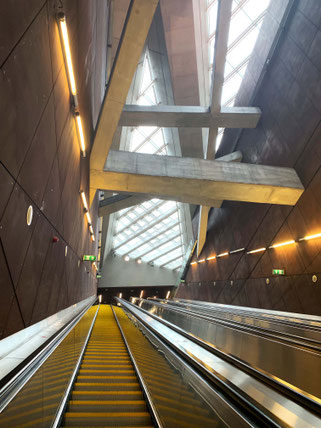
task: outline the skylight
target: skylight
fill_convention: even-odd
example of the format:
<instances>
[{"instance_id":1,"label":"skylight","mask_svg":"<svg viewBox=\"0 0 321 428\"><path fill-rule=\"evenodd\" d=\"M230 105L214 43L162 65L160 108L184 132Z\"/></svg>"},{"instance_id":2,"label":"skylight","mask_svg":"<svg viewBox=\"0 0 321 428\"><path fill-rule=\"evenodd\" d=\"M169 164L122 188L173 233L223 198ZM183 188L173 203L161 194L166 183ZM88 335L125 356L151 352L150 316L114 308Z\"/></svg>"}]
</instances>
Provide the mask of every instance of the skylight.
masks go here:
<instances>
[{"instance_id":1,"label":"skylight","mask_svg":"<svg viewBox=\"0 0 321 428\"><path fill-rule=\"evenodd\" d=\"M232 6L232 13L230 25L228 44L228 49L224 73L225 79L223 89L221 102L222 106L233 106L244 75L262 23L267 8L271 0L234 0ZM218 0L202 0L205 2L207 22L207 33L208 65L209 80L211 83L215 41ZM220 128L216 142L216 150L218 149L223 135L224 128Z\"/></svg>"},{"instance_id":2,"label":"skylight","mask_svg":"<svg viewBox=\"0 0 321 428\"><path fill-rule=\"evenodd\" d=\"M114 224L113 249L120 256L127 254L133 259L141 258L143 262L174 270L181 266L186 244L186 238L182 232L181 224L182 220L181 205L177 202L152 199L143 203L118 212ZM168 154L168 144L163 128L139 126L129 130L128 135L129 142L127 146L130 151L142 153L163 155ZM140 105L155 105L159 103L157 98L156 81L152 75L149 53L146 52L137 99L133 102Z\"/></svg>"}]
</instances>

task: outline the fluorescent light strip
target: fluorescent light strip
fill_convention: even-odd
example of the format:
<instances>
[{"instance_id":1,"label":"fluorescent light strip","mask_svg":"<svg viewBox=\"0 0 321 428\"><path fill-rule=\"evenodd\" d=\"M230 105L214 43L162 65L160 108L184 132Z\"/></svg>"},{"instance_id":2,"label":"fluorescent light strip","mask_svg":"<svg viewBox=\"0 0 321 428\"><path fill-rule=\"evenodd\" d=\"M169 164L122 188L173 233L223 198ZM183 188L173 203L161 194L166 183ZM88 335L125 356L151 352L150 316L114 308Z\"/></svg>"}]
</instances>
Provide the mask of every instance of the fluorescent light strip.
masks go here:
<instances>
[{"instance_id":1,"label":"fluorescent light strip","mask_svg":"<svg viewBox=\"0 0 321 428\"><path fill-rule=\"evenodd\" d=\"M170 295L170 291L168 291L166 295L165 299L168 299Z\"/></svg>"},{"instance_id":2,"label":"fluorescent light strip","mask_svg":"<svg viewBox=\"0 0 321 428\"><path fill-rule=\"evenodd\" d=\"M80 146L82 153L83 157L86 157L86 153L85 146L83 129L82 124L81 118L78 112L76 114L76 120L79 136L80 142Z\"/></svg>"},{"instance_id":3,"label":"fluorescent light strip","mask_svg":"<svg viewBox=\"0 0 321 428\"><path fill-rule=\"evenodd\" d=\"M192 265L194 265L198 263L195 261L190 263Z\"/></svg>"},{"instance_id":4,"label":"fluorescent light strip","mask_svg":"<svg viewBox=\"0 0 321 428\"><path fill-rule=\"evenodd\" d=\"M84 191L80 191L81 196L83 204L85 211L88 211L88 206L86 198L85 193Z\"/></svg>"},{"instance_id":5,"label":"fluorescent light strip","mask_svg":"<svg viewBox=\"0 0 321 428\"><path fill-rule=\"evenodd\" d=\"M91 225L92 224L90 215L88 211L86 213L87 220L89 225Z\"/></svg>"},{"instance_id":6,"label":"fluorescent light strip","mask_svg":"<svg viewBox=\"0 0 321 428\"><path fill-rule=\"evenodd\" d=\"M247 252L247 254L252 254L265 251L267 249L264 247L261 248L253 250Z\"/></svg>"},{"instance_id":7,"label":"fluorescent light strip","mask_svg":"<svg viewBox=\"0 0 321 428\"><path fill-rule=\"evenodd\" d=\"M308 240L319 238L321 237L321 233L316 234L310 235L309 235L299 239L299 241Z\"/></svg>"},{"instance_id":8,"label":"fluorescent light strip","mask_svg":"<svg viewBox=\"0 0 321 428\"><path fill-rule=\"evenodd\" d=\"M226 252L222 253L216 256L219 257L223 257L229 255L229 252Z\"/></svg>"},{"instance_id":9,"label":"fluorescent light strip","mask_svg":"<svg viewBox=\"0 0 321 428\"><path fill-rule=\"evenodd\" d=\"M143 296L144 290L141 290L140 294L140 298L144 297Z\"/></svg>"},{"instance_id":10,"label":"fluorescent light strip","mask_svg":"<svg viewBox=\"0 0 321 428\"><path fill-rule=\"evenodd\" d=\"M295 240L289 240L291 241L282 242L284 243L275 244L269 247L270 248L276 248L288 245L294 244L295 242Z\"/></svg>"},{"instance_id":11,"label":"fluorescent light strip","mask_svg":"<svg viewBox=\"0 0 321 428\"><path fill-rule=\"evenodd\" d=\"M205 258L197 261L199 262L197 263L201 263L205 262L206 259Z\"/></svg>"},{"instance_id":12,"label":"fluorescent light strip","mask_svg":"<svg viewBox=\"0 0 321 428\"><path fill-rule=\"evenodd\" d=\"M230 254L232 254L244 251L245 249L246 248L242 248L238 249L230 251Z\"/></svg>"},{"instance_id":13,"label":"fluorescent light strip","mask_svg":"<svg viewBox=\"0 0 321 428\"><path fill-rule=\"evenodd\" d=\"M205 260L209 260L207 261L212 260L216 259L216 256L212 256L208 258Z\"/></svg>"},{"instance_id":14,"label":"fluorescent light strip","mask_svg":"<svg viewBox=\"0 0 321 428\"><path fill-rule=\"evenodd\" d=\"M65 57L66 59L68 73L70 88L73 96L74 94L74 97L77 93L75 80L72 63L70 47L69 42L68 32L67 28L66 21L64 14L60 14L59 17L59 22L63 41Z\"/></svg>"},{"instance_id":15,"label":"fluorescent light strip","mask_svg":"<svg viewBox=\"0 0 321 428\"><path fill-rule=\"evenodd\" d=\"M89 225L89 230L92 235L94 234L93 227L92 229L92 225Z\"/></svg>"},{"instance_id":16,"label":"fluorescent light strip","mask_svg":"<svg viewBox=\"0 0 321 428\"><path fill-rule=\"evenodd\" d=\"M95 242L95 238L93 234L91 234L91 238L93 242Z\"/></svg>"}]
</instances>

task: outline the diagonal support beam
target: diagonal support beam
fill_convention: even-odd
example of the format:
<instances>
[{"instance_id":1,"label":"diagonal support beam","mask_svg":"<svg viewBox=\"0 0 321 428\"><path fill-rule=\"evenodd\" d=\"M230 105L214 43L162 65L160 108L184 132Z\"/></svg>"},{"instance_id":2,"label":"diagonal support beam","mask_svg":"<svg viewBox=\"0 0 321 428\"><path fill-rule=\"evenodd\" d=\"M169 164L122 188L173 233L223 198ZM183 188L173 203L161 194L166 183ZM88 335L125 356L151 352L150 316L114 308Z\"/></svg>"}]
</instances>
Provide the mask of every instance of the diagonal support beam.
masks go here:
<instances>
[{"instance_id":1,"label":"diagonal support beam","mask_svg":"<svg viewBox=\"0 0 321 428\"><path fill-rule=\"evenodd\" d=\"M99 205L98 216L102 217L116 212L144 202L150 198L132 195L118 194L120 195L115 195L107 198L101 201Z\"/></svg>"},{"instance_id":2,"label":"diagonal support beam","mask_svg":"<svg viewBox=\"0 0 321 428\"><path fill-rule=\"evenodd\" d=\"M96 170L103 170L108 153L112 144L114 134L117 128L118 124L137 65L148 34L149 29L159 0L131 0L120 43L101 110L91 153L90 162L90 167ZM92 202L94 193L91 185L90 203Z\"/></svg>"},{"instance_id":3,"label":"diagonal support beam","mask_svg":"<svg viewBox=\"0 0 321 428\"><path fill-rule=\"evenodd\" d=\"M119 123L120 126L146 126L169 127L201 127L248 128L255 128L261 116L261 110L256 107L223 107L220 111L211 113L209 108L198 106L167 106L161 105L151 106L125 105Z\"/></svg>"},{"instance_id":4,"label":"diagonal support beam","mask_svg":"<svg viewBox=\"0 0 321 428\"><path fill-rule=\"evenodd\" d=\"M170 156L161 156L121 151L110 150L105 171L92 170L92 179L91 183L95 188L118 192L137 193L143 195L152 195L161 199L168 199L212 206L219 200L229 200L249 202L289 205L294 205L302 194L304 189L294 169L259 165L205 160L193 158L185 158Z\"/></svg>"}]
</instances>

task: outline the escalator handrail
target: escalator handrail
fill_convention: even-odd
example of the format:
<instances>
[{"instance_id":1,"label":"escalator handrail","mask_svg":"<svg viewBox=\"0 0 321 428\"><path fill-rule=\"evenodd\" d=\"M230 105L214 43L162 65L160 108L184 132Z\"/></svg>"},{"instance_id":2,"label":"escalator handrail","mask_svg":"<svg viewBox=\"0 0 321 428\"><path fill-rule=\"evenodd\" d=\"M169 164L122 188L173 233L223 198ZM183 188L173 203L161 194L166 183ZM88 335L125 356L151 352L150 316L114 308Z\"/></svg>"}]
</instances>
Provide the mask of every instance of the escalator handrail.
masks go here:
<instances>
[{"instance_id":1,"label":"escalator handrail","mask_svg":"<svg viewBox=\"0 0 321 428\"><path fill-rule=\"evenodd\" d=\"M45 346L40 347L39 352L35 351L35 355L16 373L0 388L0 415L29 380L48 358L70 332L78 323L88 310L92 306L97 302L97 299L90 303L73 318L60 330L49 339Z\"/></svg>"},{"instance_id":2,"label":"escalator handrail","mask_svg":"<svg viewBox=\"0 0 321 428\"><path fill-rule=\"evenodd\" d=\"M133 304L122 299L116 298L116 300L125 306L132 313L131 309L132 307L154 319L179 334L215 355L219 358L234 366L239 370L243 371L253 378L260 382L262 382L262 376L257 376L256 370L251 368L250 366L244 365L246 367L242 368L241 367L242 362L233 357L226 354L214 348L195 336L191 335L185 331L169 322L154 315L144 309ZM282 384L278 385L275 381L271 379L271 382L263 382L268 387L287 397L299 406L303 404L309 409L307 410L320 415L320 406L313 401L304 396L302 397L298 394L297 394L292 390L287 391L286 387ZM209 378L214 376L213 373L204 371L204 373ZM189 356L184 355L184 357L191 360L191 364L195 365ZM260 409L255 409L262 415L264 415ZM168 343L175 347L175 344L171 344L169 340ZM138 316L134 313L132 314L136 317ZM145 324L145 320L140 320ZM247 399L242 396L242 400ZM156 330L155 334L159 334ZM271 419L271 423L275 423ZM251 403L248 404L253 407ZM236 361L239 364L235 364Z\"/></svg>"},{"instance_id":3,"label":"escalator handrail","mask_svg":"<svg viewBox=\"0 0 321 428\"><path fill-rule=\"evenodd\" d=\"M265 337L269 340L274 340L309 351L321 353L321 346L319 341L285 332L269 329L263 327L246 324L241 321L236 321L228 319L223 319L216 315L208 312L202 308L199 308L199 313L196 309L183 307L174 305L162 305L157 301L147 300L152 303L152 304L164 309L171 311L183 313L189 316L194 316L212 323L224 326L225 327L260 336Z\"/></svg>"},{"instance_id":4,"label":"escalator handrail","mask_svg":"<svg viewBox=\"0 0 321 428\"><path fill-rule=\"evenodd\" d=\"M280 393L285 395L294 401L299 403L307 407L316 413L320 413L320 406L318 402L302 391L297 388L293 389L287 384L282 383L276 378L261 370L257 369L238 358L225 352L206 342L202 339L195 336L189 333L180 327L173 324L166 320L159 317L140 307L139 309L180 334L186 337L190 340L208 350L218 357L235 366L239 369L247 373L251 376L255 377L260 381L273 388L277 389ZM195 314L187 314L186 315L192 318L198 318ZM153 304L157 304L154 301ZM171 310L175 310L172 307Z\"/></svg>"}]
</instances>

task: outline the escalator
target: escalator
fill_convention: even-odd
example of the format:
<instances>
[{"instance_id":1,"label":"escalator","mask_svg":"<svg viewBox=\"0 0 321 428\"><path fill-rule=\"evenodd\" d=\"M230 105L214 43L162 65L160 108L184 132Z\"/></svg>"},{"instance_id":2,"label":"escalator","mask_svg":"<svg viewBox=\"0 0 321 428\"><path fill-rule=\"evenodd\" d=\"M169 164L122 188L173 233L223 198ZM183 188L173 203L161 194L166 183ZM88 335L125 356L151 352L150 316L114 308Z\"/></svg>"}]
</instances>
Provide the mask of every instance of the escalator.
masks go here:
<instances>
[{"instance_id":1,"label":"escalator","mask_svg":"<svg viewBox=\"0 0 321 428\"><path fill-rule=\"evenodd\" d=\"M148 427L153 426L137 377L112 311L111 307L103 305L99 310L80 368L64 418L62 426L89 426Z\"/></svg>"},{"instance_id":2,"label":"escalator","mask_svg":"<svg viewBox=\"0 0 321 428\"><path fill-rule=\"evenodd\" d=\"M253 374L240 370L232 361L228 362L206 349L197 339L178 332L175 326L170 327L168 322L121 299L116 298L116 303L122 307L102 305L87 307L79 317L73 320L43 349L38 352L33 363L24 367L21 373L4 387L0 387L0 428L21 427L45 428L72 427L123 427L192 428L211 427L288 426L289 415L297 421L295 427L304 422L311 426L320 426L319 412L302 406L299 402L284 395L271 385L267 385Z\"/></svg>"}]
</instances>

